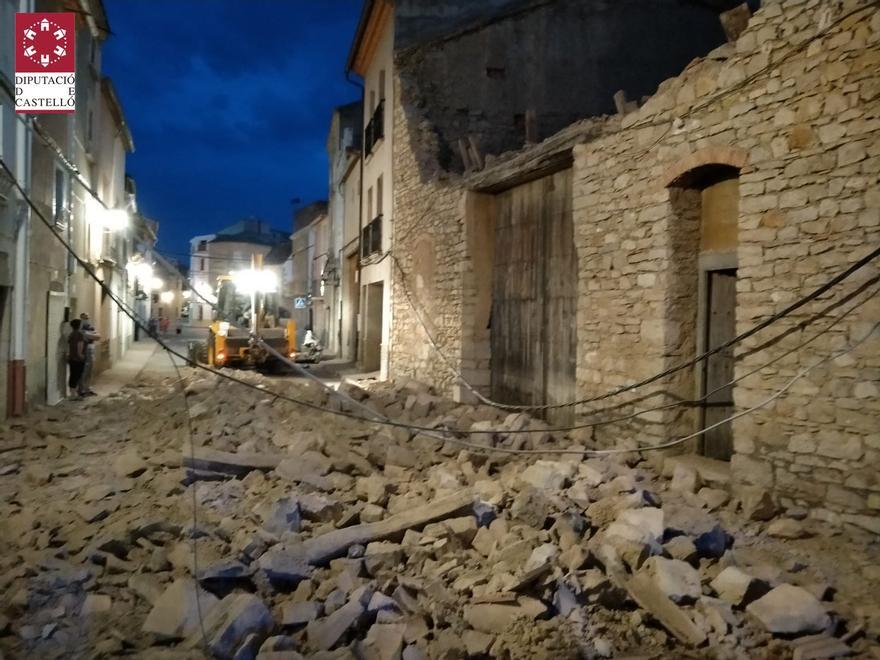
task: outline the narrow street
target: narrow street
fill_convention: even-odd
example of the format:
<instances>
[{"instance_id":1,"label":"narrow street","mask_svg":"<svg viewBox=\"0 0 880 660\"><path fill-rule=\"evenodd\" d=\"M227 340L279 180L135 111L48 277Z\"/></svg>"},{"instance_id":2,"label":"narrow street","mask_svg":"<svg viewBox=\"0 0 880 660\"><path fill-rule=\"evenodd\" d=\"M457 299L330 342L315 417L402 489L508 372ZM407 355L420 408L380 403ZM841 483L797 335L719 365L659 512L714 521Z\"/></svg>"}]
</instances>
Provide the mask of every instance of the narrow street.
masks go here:
<instances>
[{"instance_id":1,"label":"narrow street","mask_svg":"<svg viewBox=\"0 0 880 660\"><path fill-rule=\"evenodd\" d=\"M878 552L868 535L841 531L790 510L783 517L766 493L731 501L724 487L728 476L682 457L664 462L672 478L660 477L640 454L588 459L560 456L540 460L470 451L430 438L308 410L183 366L183 382L154 342L143 341L120 368L96 383L101 396L44 410L5 429L2 436L2 590L8 597L0 627L0 649L10 658L120 657L179 658L414 658L775 657L809 642L870 657L867 639L880 625ZM345 383L346 394L417 425L449 424L460 429L483 420L496 428L541 430L543 422L485 407L463 406L430 394L423 386L379 384L366 391ZM321 389L300 379L234 372L246 382L320 405L329 399ZM556 448L563 439L540 433L470 440L497 446ZM849 630L848 643L820 634L827 628ZM195 449L190 448L182 393L185 387ZM809 635L791 641L771 636L771 632Z\"/></svg>"},{"instance_id":2,"label":"narrow street","mask_svg":"<svg viewBox=\"0 0 880 660\"><path fill-rule=\"evenodd\" d=\"M773 660L880 659L880 0L140 0L0 0L0 625L0 660Z\"/></svg>"}]
</instances>

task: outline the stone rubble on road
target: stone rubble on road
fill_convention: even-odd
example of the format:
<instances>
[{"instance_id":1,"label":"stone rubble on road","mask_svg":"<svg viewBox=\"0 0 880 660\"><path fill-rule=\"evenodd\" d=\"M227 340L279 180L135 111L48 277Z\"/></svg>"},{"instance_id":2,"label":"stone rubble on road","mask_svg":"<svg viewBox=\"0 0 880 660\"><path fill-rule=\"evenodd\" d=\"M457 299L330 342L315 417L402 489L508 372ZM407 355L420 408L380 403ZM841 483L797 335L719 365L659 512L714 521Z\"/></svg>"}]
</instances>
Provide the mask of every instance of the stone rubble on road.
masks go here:
<instances>
[{"instance_id":1,"label":"stone rubble on road","mask_svg":"<svg viewBox=\"0 0 880 660\"><path fill-rule=\"evenodd\" d=\"M797 552L800 544L843 543L838 531L804 520L761 490L732 498L716 467L673 456L661 477L640 454L582 459L575 454L534 460L463 450L451 443L294 407L201 374L185 376L195 448L190 448L182 406L169 382L139 382L84 411L47 409L22 428L3 432L21 474L3 485L2 583L5 604L0 614L0 650L12 657L214 658L272 660L302 658L398 660L472 658L696 658L831 657L842 652L877 657L880 609L868 596L880 580L863 545L862 596L836 591L820 552ZM547 448L575 444L527 416L448 401L416 382L343 386L347 394L372 409L421 426L473 428L484 446ZM241 377L322 406L340 407L314 384L241 372ZM861 537L856 537L845 556L850 562ZM541 431L532 435L509 433L525 427Z\"/></svg>"}]
</instances>

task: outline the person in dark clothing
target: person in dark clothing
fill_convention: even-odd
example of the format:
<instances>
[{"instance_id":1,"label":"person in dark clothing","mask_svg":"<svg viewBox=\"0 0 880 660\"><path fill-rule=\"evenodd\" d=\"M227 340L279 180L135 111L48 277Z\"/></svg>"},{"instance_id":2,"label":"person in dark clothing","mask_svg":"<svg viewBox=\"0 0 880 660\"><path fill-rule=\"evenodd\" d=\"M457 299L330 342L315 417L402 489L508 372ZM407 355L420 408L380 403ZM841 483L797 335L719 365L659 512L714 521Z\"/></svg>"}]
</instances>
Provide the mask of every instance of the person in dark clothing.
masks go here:
<instances>
[{"instance_id":1,"label":"person in dark clothing","mask_svg":"<svg viewBox=\"0 0 880 660\"><path fill-rule=\"evenodd\" d=\"M73 319L70 323L72 330L68 338L68 358L69 374L68 385L72 392L71 398L78 399L82 398L81 394L77 391L86 363L87 340L81 329L81 319Z\"/></svg>"}]
</instances>

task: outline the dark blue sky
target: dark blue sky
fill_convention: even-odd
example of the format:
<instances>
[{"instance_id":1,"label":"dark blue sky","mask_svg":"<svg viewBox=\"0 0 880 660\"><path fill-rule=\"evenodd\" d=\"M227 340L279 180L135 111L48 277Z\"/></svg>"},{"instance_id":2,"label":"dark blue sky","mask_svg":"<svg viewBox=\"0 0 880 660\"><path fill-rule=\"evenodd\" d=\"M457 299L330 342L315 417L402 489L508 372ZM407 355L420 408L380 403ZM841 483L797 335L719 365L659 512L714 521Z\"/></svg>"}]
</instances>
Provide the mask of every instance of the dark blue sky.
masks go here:
<instances>
[{"instance_id":1,"label":"dark blue sky","mask_svg":"<svg viewBox=\"0 0 880 660\"><path fill-rule=\"evenodd\" d=\"M360 10L362 0L104 0L113 33L103 51L103 72L114 79L134 138L136 152L128 157L127 171L136 178L140 210L160 223L159 249L187 253L190 236L215 231L246 216L255 215L282 229L290 230L291 199L298 197L304 202L327 198L327 171L325 145L333 107L358 99L360 91L345 80L344 66Z\"/></svg>"}]
</instances>

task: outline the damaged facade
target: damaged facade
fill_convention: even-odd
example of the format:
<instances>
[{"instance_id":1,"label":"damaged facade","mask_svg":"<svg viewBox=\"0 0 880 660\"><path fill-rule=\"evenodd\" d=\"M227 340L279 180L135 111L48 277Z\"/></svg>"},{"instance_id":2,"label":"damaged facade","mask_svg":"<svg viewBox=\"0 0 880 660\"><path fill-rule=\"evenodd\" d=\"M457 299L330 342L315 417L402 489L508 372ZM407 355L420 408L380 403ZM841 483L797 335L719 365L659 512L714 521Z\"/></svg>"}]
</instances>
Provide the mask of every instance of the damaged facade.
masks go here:
<instances>
[{"instance_id":1,"label":"damaged facade","mask_svg":"<svg viewBox=\"0 0 880 660\"><path fill-rule=\"evenodd\" d=\"M478 112L444 113L443 80L461 69L450 44L492 33L493 26L397 56L394 114L394 224L391 253L395 269L392 311L390 377L415 376L463 397L472 396L455 373L493 400L531 405L557 404L594 397L661 372L728 341L821 285L869 253L880 235L877 139L879 15L869 3L849 2L843 7L807 1L765 2L738 37L688 65L679 76L666 80L637 108L618 95L618 114L574 123L534 147L496 157L490 155L511 145L500 138L468 139L479 134ZM615 406L604 418L680 400L695 402L584 431L583 439L607 445L635 441L646 446L720 424L681 448L729 461L736 485L774 488L788 504L809 507L815 516L878 530L877 360L875 338L848 354L836 354L871 333L880 313L870 294L878 274L871 262L836 287L733 348L633 392L594 405L548 410L549 422L595 421L589 410ZM759 405L786 386L784 394L729 424L725 418Z\"/></svg>"},{"instance_id":2,"label":"damaged facade","mask_svg":"<svg viewBox=\"0 0 880 660\"><path fill-rule=\"evenodd\" d=\"M399 297L391 288L396 278L393 244L407 229L397 219L399 207L419 204L423 182L445 168L459 169L473 159L482 163L483 153L496 153L520 145L526 131L533 139L551 134L584 115L613 109L614 86L624 80L634 95L643 94L723 38L715 14L707 8L667 2L656 16L633 21L631 15L639 3L513 0L496 0L486 3L377 0L365 3L347 68L364 79L364 137L361 208L360 313L359 357L363 367L387 376L402 336L391 331ZM458 262L444 263L427 247L421 248L424 269L452 272ZM437 148L420 163L409 142L425 141ZM614 64L625 47L627 67ZM401 220L407 222L414 209L404 208ZM663 30L646 29L660 20Z\"/></svg>"}]
</instances>

